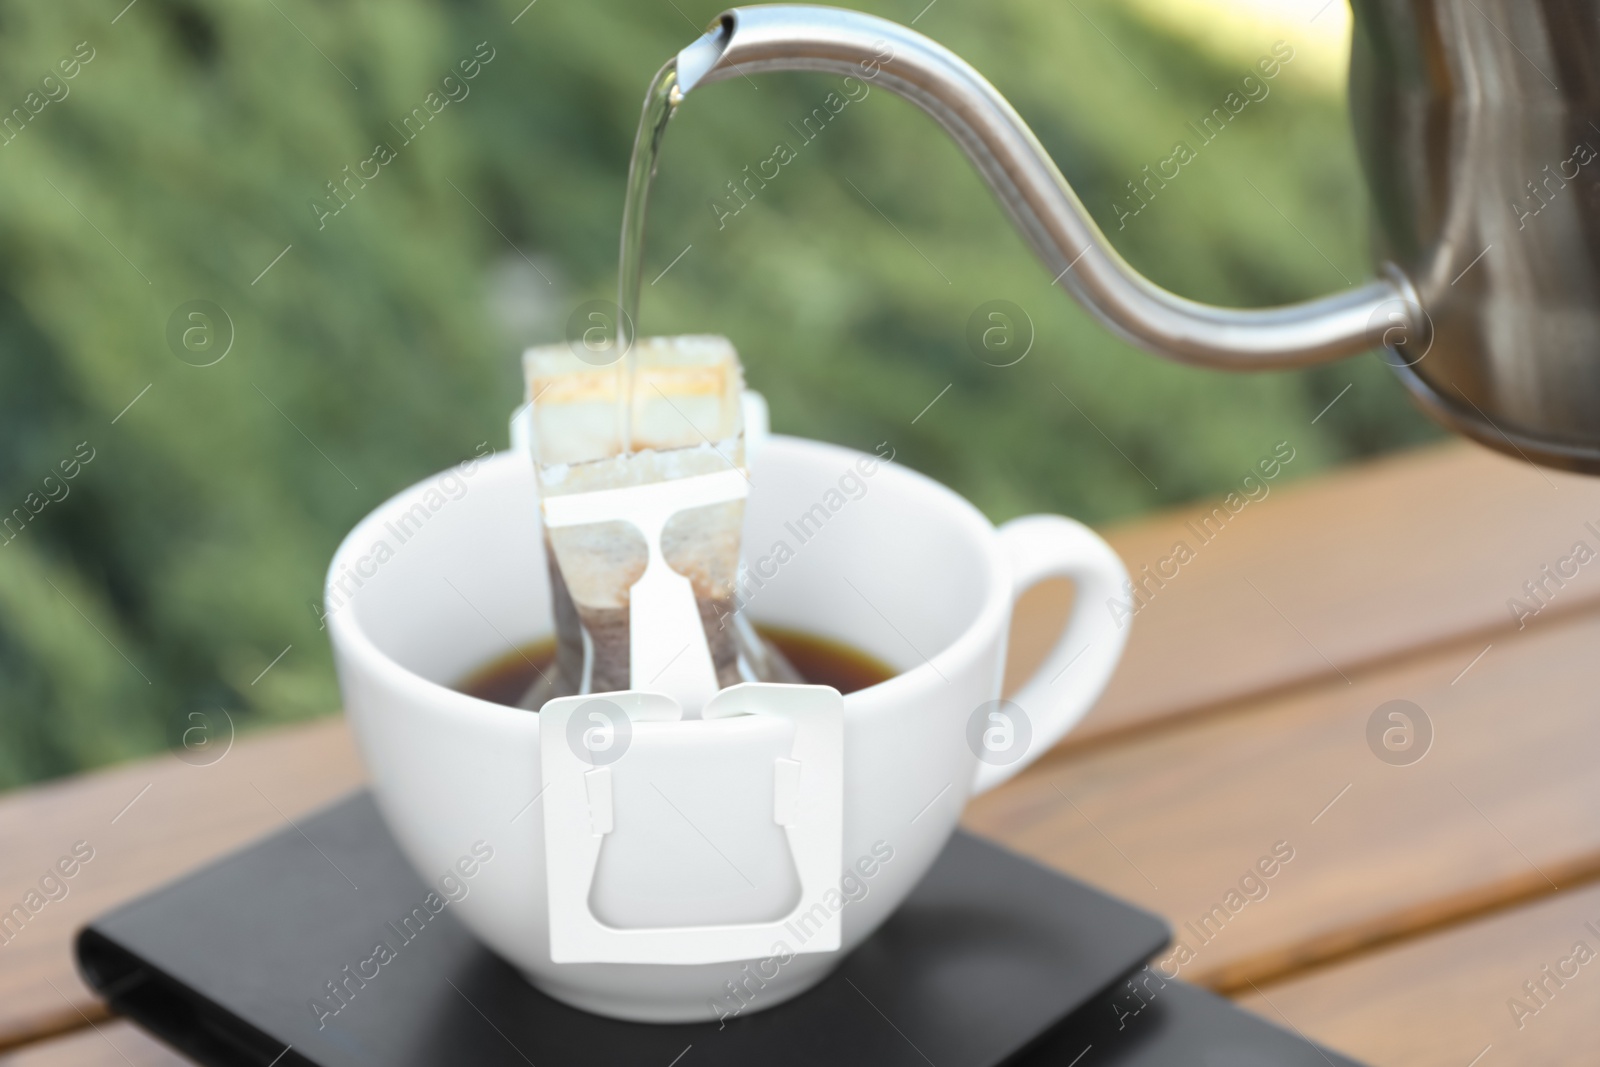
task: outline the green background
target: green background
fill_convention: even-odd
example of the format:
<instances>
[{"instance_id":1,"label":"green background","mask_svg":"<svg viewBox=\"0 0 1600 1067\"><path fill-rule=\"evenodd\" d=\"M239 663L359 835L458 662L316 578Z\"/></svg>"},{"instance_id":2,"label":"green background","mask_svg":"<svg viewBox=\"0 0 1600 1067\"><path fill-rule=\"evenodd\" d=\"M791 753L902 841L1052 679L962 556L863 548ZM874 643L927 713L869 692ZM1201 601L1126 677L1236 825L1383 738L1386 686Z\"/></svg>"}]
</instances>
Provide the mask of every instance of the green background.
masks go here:
<instances>
[{"instance_id":1,"label":"green background","mask_svg":"<svg viewBox=\"0 0 1600 1067\"><path fill-rule=\"evenodd\" d=\"M339 703L325 638L310 607L342 531L395 490L491 444L503 448L522 344L558 340L574 306L612 293L624 171L643 91L655 69L719 10L716 2L580 3L252 0L73 3L0 5L0 108L17 108L82 40L95 56L0 152L0 516L44 498L45 479L85 441L95 458L0 550L0 788L173 746L195 714L226 710L244 728L332 713ZM875 89L804 146L791 128L840 85L826 76L768 76L697 91L671 128L652 212L645 282L693 246L644 296L643 333L718 332L733 338L779 429L869 449L888 440L901 461L950 483L997 520L1045 509L1100 523L1227 490L1281 440L1297 450L1285 480L1433 436L1373 356L1307 372L1240 376L1184 369L1133 351L1054 290L953 145L908 104ZM1154 280L1190 297L1239 306L1291 301L1344 287L1367 272L1365 205L1343 101L1297 76L1294 63L1123 230L1112 203L1248 73L1248 62L1221 61L1109 0L1004 0L930 7L916 26L973 61L1027 118L1119 249ZM988 366L965 340L974 309L999 298L1024 308L1037 334L1031 353L1013 367ZM166 338L174 310L195 299L222 306L235 334L226 359L204 368L177 359ZM391 128L485 40L495 57L409 145ZM320 229L308 202L385 140L398 157ZM781 140L798 156L722 229L710 203ZM860 5L901 22L918 16L921 0Z\"/></svg>"}]
</instances>

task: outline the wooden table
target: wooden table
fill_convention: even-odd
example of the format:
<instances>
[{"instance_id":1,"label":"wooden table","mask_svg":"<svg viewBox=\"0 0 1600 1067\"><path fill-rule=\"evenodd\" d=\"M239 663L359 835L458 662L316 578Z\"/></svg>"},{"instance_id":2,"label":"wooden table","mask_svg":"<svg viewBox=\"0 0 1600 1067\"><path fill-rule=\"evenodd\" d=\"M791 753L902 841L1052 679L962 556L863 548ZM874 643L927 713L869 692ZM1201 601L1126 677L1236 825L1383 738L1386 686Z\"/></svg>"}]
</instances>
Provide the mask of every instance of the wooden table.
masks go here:
<instances>
[{"instance_id":1,"label":"wooden table","mask_svg":"<svg viewBox=\"0 0 1600 1067\"><path fill-rule=\"evenodd\" d=\"M1070 740L1013 782L971 805L968 827L1166 915L1190 953L1157 957L1183 977L1233 996L1248 1009L1373 1064L1437 1067L1596 1063L1600 1026L1600 963L1569 963L1576 943L1600 950L1600 561L1564 564L1579 542L1600 553L1600 483L1534 468L1455 443L1282 488L1230 518L1220 536L1201 546L1190 525L1209 505L1145 519L1108 535L1135 573L1187 540L1196 555L1139 610L1126 658L1106 697ZM0 1066L184 1063L127 1023L110 1018L72 970L70 936L91 916L322 805L362 782L362 768L340 719L244 738L216 765L195 768L168 755L0 797L0 908L15 902L79 840L94 848L62 900L47 904L0 952ZM1368 740L1369 719L1390 700L1412 701L1432 723L1432 745L1420 761L1381 760ZM1026 671L1058 630L1071 590L1046 585L1019 605L1011 673ZM1507 602L1542 581L1542 610L1519 621ZM1264 883L1244 877L1274 847L1293 856Z\"/></svg>"}]
</instances>

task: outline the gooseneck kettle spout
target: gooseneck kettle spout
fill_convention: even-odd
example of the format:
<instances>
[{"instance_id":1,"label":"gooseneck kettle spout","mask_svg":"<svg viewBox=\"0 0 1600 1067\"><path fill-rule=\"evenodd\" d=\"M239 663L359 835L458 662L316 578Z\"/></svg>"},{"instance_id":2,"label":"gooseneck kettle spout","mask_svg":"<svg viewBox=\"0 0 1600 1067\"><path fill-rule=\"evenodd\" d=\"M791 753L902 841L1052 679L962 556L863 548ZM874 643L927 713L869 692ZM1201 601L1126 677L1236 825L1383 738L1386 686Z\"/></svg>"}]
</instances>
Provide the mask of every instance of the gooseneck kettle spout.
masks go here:
<instances>
[{"instance_id":1,"label":"gooseneck kettle spout","mask_svg":"<svg viewBox=\"0 0 1600 1067\"><path fill-rule=\"evenodd\" d=\"M1114 249L1025 122L983 76L951 51L911 29L871 15L823 6L778 4L738 8L725 12L706 34L677 56L679 89L686 94L701 84L770 71L809 71L871 77L873 83L909 100L933 117L966 153L1053 278L1113 331L1158 355L1188 364L1236 370L1281 368L1320 363L1376 348L1426 327L1416 296L1398 270L1349 291L1293 305L1262 309L1229 309L1202 304L1170 293L1139 274Z\"/></svg>"}]
</instances>

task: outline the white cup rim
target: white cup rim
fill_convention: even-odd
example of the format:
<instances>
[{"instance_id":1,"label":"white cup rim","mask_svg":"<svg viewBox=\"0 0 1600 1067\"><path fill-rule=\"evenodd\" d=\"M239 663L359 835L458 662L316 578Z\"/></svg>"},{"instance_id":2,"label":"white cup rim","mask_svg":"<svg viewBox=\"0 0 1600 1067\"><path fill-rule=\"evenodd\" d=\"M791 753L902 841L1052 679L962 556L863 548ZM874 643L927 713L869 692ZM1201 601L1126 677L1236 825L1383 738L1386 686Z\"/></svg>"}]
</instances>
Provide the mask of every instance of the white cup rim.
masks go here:
<instances>
[{"instance_id":1,"label":"white cup rim","mask_svg":"<svg viewBox=\"0 0 1600 1067\"><path fill-rule=\"evenodd\" d=\"M895 707L917 690L932 687L966 670L986 653L996 629L1005 625L1011 613L1014 596L1011 574L993 525L971 502L941 483L917 471L858 450L796 436L773 434L765 441L765 448L806 450L846 467L862 457L876 459L893 478L902 479L900 491L919 492L939 500L957 533L964 534L984 570L983 599L978 611L953 640L918 664L878 684L845 696L846 715L865 710L868 695L874 708ZM523 716L528 712L475 697L419 674L380 649L358 622L354 596L334 611L327 608L328 592L341 571L350 568L386 523L396 519L424 492L455 467L431 475L395 493L361 519L346 535L332 557L325 580L324 617L330 639L340 654L359 661L359 669L398 686L407 687L436 707L448 707L468 715ZM478 478L529 460L520 454L505 450L482 458Z\"/></svg>"}]
</instances>

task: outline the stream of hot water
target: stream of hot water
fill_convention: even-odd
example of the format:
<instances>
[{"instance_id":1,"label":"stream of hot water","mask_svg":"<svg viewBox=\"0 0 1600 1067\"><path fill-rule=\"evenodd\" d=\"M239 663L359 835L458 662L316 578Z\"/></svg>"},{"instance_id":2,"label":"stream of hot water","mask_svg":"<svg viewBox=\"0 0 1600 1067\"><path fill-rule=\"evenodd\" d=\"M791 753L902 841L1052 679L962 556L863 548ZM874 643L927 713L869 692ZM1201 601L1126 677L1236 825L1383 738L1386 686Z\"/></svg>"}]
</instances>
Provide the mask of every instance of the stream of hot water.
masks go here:
<instances>
[{"instance_id":1,"label":"stream of hot water","mask_svg":"<svg viewBox=\"0 0 1600 1067\"><path fill-rule=\"evenodd\" d=\"M619 383L618 394L620 438L625 452L632 452L632 430L633 392L638 358L632 347L636 337L643 267L642 256L649 196L666 128L682 99L674 56L656 73L647 93L629 165L620 242L618 286L619 319L616 325L616 343L622 355L618 362Z\"/></svg>"}]
</instances>

